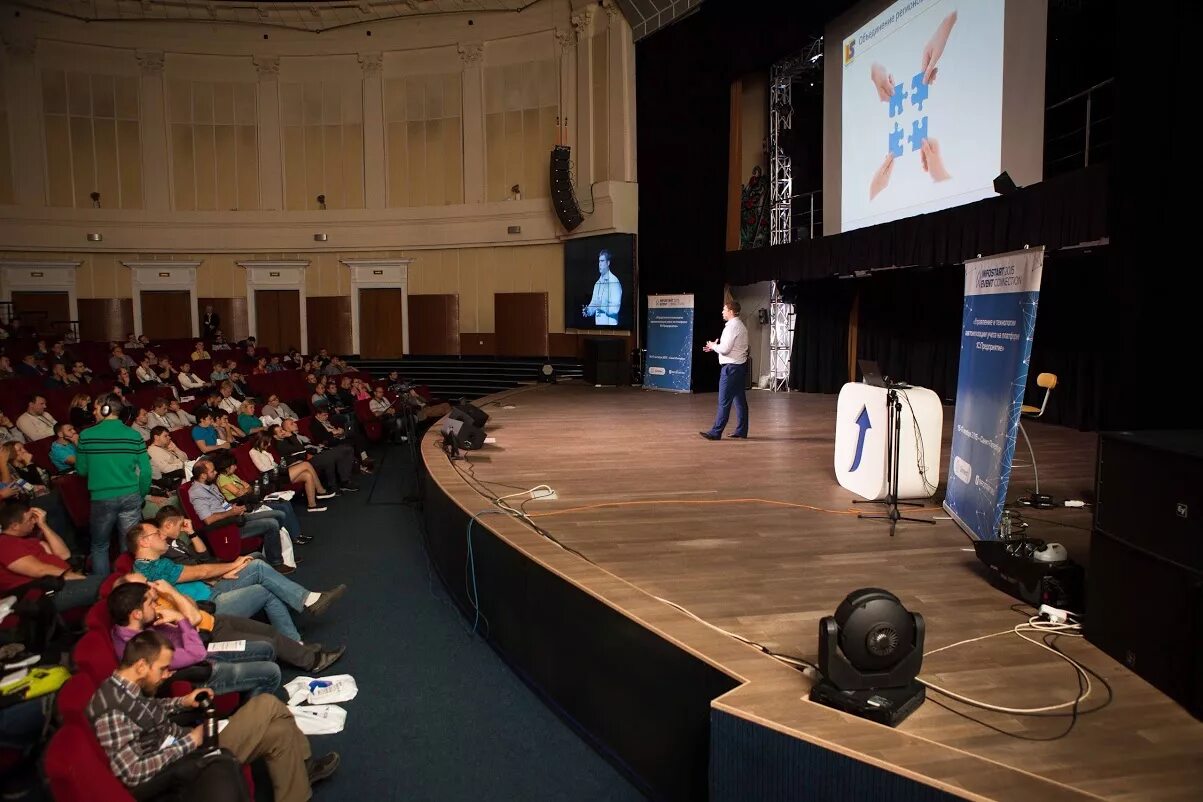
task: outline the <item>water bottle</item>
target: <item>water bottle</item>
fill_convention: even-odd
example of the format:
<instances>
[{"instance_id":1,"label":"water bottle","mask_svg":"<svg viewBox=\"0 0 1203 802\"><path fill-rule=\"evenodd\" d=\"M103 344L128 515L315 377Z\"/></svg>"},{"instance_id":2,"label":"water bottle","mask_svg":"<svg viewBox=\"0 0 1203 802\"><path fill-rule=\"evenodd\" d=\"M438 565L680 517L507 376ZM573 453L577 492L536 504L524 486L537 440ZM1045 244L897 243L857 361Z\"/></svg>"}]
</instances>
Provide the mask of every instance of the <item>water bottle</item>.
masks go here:
<instances>
[{"instance_id":1,"label":"water bottle","mask_svg":"<svg viewBox=\"0 0 1203 802\"><path fill-rule=\"evenodd\" d=\"M1005 509L1003 511L999 532L1000 539L1004 541L1009 541L1012 536L1012 524L1009 510Z\"/></svg>"},{"instance_id":2,"label":"water bottle","mask_svg":"<svg viewBox=\"0 0 1203 802\"><path fill-rule=\"evenodd\" d=\"M204 719L202 749L206 751L218 748L218 730L217 711L212 702L211 695L205 691L197 695L197 703L203 713Z\"/></svg>"}]
</instances>

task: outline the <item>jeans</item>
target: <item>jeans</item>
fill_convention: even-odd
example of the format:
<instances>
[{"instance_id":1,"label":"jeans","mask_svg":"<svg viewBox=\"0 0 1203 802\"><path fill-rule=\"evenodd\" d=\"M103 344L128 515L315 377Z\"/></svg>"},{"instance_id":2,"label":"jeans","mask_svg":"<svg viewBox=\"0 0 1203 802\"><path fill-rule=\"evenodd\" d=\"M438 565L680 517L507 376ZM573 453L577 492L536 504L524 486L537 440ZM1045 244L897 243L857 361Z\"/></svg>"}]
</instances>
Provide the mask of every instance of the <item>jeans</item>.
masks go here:
<instances>
[{"instance_id":1,"label":"jeans","mask_svg":"<svg viewBox=\"0 0 1203 802\"><path fill-rule=\"evenodd\" d=\"M261 585L253 585L221 592L215 587L213 599L218 616L232 616L240 618L249 618L263 611L272 625L280 634L293 640L300 640L300 635L293 621L287 605L270 591Z\"/></svg>"},{"instance_id":2,"label":"jeans","mask_svg":"<svg viewBox=\"0 0 1203 802\"><path fill-rule=\"evenodd\" d=\"M295 514L291 501L264 501L263 504L269 508L271 512L261 512L251 513L247 515L248 520L271 517L275 519L280 526L287 529L291 539L294 540L301 535L301 525Z\"/></svg>"},{"instance_id":3,"label":"jeans","mask_svg":"<svg viewBox=\"0 0 1203 802\"><path fill-rule=\"evenodd\" d=\"M133 526L142 520L143 499L137 492L104 500L92 499L91 504L90 526L91 538L91 573L104 577L110 573L109 553L113 526L117 524L120 540L124 551L124 536Z\"/></svg>"},{"instance_id":4,"label":"jeans","mask_svg":"<svg viewBox=\"0 0 1203 802\"><path fill-rule=\"evenodd\" d=\"M710 435L721 436L727 424L732 403L736 406L737 424L732 436L747 437L749 423L746 390L747 364L726 364L721 367L718 406L715 422L710 431Z\"/></svg>"},{"instance_id":5,"label":"jeans","mask_svg":"<svg viewBox=\"0 0 1203 802\"><path fill-rule=\"evenodd\" d=\"M60 612L70 609L93 605L98 599L98 594L100 586L107 575L94 574L82 579L66 579L63 588L55 593L52 598L53 607Z\"/></svg>"},{"instance_id":6,"label":"jeans","mask_svg":"<svg viewBox=\"0 0 1203 802\"><path fill-rule=\"evenodd\" d=\"M283 561L282 550L279 535L280 524L275 515L261 515L263 516L257 518L252 515L247 515L245 523L238 527L240 538L245 539L260 535L263 539L262 549L269 563L273 565L280 565Z\"/></svg>"},{"instance_id":7,"label":"jeans","mask_svg":"<svg viewBox=\"0 0 1203 802\"><path fill-rule=\"evenodd\" d=\"M213 667L208 684L215 694L234 692L245 692L252 697L262 693L274 693L280 686L281 674L279 666L275 662L275 651L271 644L263 641L247 641L243 652L213 652L208 655Z\"/></svg>"},{"instance_id":8,"label":"jeans","mask_svg":"<svg viewBox=\"0 0 1203 802\"><path fill-rule=\"evenodd\" d=\"M268 591L272 598L299 612L303 610L308 590L278 573L274 568L260 560L253 560L241 569L238 578L221 580L212 585L212 597L219 613L226 613L248 617L253 614L232 609L224 609L223 598L230 592L259 586ZM262 606L274 626L287 636L296 640L301 640L286 609L281 611L280 605L271 605L265 602Z\"/></svg>"}]
</instances>

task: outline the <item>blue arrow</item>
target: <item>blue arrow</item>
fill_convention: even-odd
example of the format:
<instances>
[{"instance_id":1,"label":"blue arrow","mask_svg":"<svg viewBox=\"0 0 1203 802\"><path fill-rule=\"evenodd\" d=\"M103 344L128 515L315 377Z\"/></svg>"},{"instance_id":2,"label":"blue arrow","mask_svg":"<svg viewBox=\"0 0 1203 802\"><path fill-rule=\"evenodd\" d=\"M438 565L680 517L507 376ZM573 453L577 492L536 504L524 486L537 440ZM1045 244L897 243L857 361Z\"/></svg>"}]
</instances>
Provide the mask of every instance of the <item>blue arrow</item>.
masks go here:
<instances>
[{"instance_id":1,"label":"blue arrow","mask_svg":"<svg viewBox=\"0 0 1203 802\"><path fill-rule=\"evenodd\" d=\"M849 472L855 472L858 468L861 462L866 433L871 426L866 404L862 409L856 420L859 430L858 440L854 459Z\"/></svg>"}]
</instances>

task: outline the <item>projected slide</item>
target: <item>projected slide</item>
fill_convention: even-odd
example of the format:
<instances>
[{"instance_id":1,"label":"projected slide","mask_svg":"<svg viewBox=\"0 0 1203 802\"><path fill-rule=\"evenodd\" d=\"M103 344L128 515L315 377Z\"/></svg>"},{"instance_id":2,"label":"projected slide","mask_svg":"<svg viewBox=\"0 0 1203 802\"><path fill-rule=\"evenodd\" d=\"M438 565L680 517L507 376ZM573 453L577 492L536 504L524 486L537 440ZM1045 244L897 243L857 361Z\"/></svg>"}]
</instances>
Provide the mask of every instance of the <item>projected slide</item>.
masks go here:
<instances>
[{"instance_id":1,"label":"projected slide","mask_svg":"<svg viewBox=\"0 0 1203 802\"><path fill-rule=\"evenodd\" d=\"M1004 0L900 0L842 41L842 109L841 210L842 230L849 230L978 200L993 195L992 180L1001 172L1002 144Z\"/></svg>"}]
</instances>

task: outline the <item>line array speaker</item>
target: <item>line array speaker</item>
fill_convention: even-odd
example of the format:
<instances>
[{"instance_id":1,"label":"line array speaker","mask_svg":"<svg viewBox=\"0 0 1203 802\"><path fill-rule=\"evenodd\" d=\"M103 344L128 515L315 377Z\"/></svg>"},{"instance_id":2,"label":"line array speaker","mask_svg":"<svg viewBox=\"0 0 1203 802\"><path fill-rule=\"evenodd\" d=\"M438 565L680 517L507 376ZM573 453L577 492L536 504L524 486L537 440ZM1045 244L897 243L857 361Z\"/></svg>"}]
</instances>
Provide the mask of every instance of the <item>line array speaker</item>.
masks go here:
<instances>
[{"instance_id":1,"label":"line array speaker","mask_svg":"<svg viewBox=\"0 0 1203 802\"><path fill-rule=\"evenodd\" d=\"M584 219L579 206L571 180L570 163L571 150L568 146L558 145L553 148L550 158L550 178L552 202L555 213L566 230L571 231L580 226Z\"/></svg>"}]
</instances>

